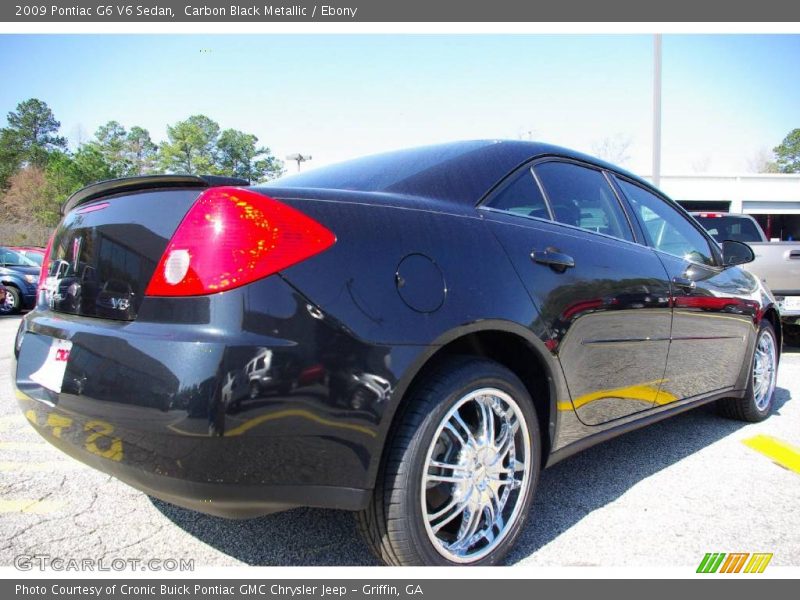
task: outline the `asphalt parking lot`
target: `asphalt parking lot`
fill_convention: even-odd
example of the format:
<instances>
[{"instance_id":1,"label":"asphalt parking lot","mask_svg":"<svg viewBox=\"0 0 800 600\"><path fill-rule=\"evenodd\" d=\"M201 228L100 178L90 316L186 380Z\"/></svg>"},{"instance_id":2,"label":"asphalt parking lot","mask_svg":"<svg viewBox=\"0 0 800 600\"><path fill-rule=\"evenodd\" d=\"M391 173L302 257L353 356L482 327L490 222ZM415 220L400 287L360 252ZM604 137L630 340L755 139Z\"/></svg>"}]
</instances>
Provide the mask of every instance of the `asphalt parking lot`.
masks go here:
<instances>
[{"instance_id":1,"label":"asphalt parking lot","mask_svg":"<svg viewBox=\"0 0 800 600\"><path fill-rule=\"evenodd\" d=\"M773 565L800 565L800 474L782 467L741 442L761 433L800 448L800 349L786 348L779 373L776 408L772 418L751 426L717 417L712 407L704 407L610 441L560 463L543 474L529 523L507 563L523 566L685 566L693 570L706 552L774 552ZM61 454L35 434L18 410L10 382L11 351L19 317L0 317L0 565L11 565L18 554L47 554L63 558L195 559L195 565L366 565L377 564L359 540L353 516L347 512L301 509L247 521L229 521L184 510L150 498Z\"/></svg>"}]
</instances>

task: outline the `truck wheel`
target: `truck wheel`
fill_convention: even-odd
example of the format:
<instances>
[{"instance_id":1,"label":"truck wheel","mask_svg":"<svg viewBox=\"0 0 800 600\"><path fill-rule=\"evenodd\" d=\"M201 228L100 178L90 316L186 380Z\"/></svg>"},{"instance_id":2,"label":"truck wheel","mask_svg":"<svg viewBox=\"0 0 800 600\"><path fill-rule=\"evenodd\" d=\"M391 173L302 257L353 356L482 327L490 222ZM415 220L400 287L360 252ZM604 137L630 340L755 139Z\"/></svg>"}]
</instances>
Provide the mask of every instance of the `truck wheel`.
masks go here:
<instances>
[{"instance_id":1,"label":"truck wheel","mask_svg":"<svg viewBox=\"0 0 800 600\"><path fill-rule=\"evenodd\" d=\"M389 441L370 505L358 515L359 530L374 553L386 563L397 565L492 565L502 560L520 533L526 520L540 472L541 444L536 413L530 394L513 372L492 361L460 356L443 364L412 392L400 421Z\"/></svg>"}]
</instances>

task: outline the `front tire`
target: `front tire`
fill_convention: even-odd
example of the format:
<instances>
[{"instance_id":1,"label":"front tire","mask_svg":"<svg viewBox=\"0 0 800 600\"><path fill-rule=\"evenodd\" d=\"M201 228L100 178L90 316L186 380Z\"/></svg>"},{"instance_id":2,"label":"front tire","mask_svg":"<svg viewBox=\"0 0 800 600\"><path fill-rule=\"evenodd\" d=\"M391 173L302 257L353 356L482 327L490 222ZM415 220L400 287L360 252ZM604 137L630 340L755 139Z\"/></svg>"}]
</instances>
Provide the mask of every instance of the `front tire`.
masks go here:
<instances>
[{"instance_id":1,"label":"front tire","mask_svg":"<svg viewBox=\"0 0 800 600\"><path fill-rule=\"evenodd\" d=\"M779 350L777 344L777 338L772 324L765 319L761 323L756 340L751 366L751 370L745 395L741 398L735 398L720 400L717 405L720 414L728 418L749 422L760 422L767 418L772 410L774 402L774 393L776 385Z\"/></svg>"},{"instance_id":2,"label":"front tire","mask_svg":"<svg viewBox=\"0 0 800 600\"><path fill-rule=\"evenodd\" d=\"M412 392L389 443L370 504L358 517L359 530L374 553L389 565L490 565L498 563L512 547L526 520L540 472L541 444L537 417L533 403L524 385L510 370L492 361L461 356L443 363Z\"/></svg>"}]
</instances>

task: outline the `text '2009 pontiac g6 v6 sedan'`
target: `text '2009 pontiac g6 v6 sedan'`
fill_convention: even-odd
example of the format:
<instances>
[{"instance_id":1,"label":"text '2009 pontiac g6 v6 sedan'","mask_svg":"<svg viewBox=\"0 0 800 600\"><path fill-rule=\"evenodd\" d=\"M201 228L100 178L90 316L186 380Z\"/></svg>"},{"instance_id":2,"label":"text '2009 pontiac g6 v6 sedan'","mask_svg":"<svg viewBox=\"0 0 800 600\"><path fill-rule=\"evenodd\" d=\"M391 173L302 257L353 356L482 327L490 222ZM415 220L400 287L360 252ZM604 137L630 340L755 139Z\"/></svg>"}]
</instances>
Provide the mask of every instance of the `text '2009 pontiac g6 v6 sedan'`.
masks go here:
<instances>
[{"instance_id":1,"label":"text '2009 pontiac g6 v6 sedan'","mask_svg":"<svg viewBox=\"0 0 800 600\"><path fill-rule=\"evenodd\" d=\"M645 181L601 161L557 147L530 142L474 141L393 152L322 168L252 188L237 179L168 175L99 182L76 193L66 204L43 268L37 307L23 321L16 339L14 376L21 406L35 428L50 442L77 459L167 502L216 515L246 518L304 505L358 511L358 526L373 552L389 564L494 564L501 560L525 525L541 469L602 440L714 400L723 415L748 421L764 420L772 408L781 340L779 315L769 291L738 265L753 259L751 249L739 242L716 243L688 214Z\"/></svg>"}]
</instances>

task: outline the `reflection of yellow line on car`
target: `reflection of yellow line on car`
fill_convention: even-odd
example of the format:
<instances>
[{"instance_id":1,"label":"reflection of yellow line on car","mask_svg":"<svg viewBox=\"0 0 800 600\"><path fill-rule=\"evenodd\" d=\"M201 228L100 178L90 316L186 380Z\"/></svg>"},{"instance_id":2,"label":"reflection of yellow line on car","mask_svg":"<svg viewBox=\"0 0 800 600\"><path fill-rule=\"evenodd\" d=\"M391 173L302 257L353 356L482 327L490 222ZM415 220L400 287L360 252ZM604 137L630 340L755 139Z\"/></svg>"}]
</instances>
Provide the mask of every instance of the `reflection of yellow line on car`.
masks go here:
<instances>
[{"instance_id":1,"label":"reflection of yellow line on car","mask_svg":"<svg viewBox=\"0 0 800 600\"><path fill-rule=\"evenodd\" d=\"M662 405L676 401L677 397L672 394L659 390L660 386L667 380L661 379L614 389L597 391L577 397L571 402L559 402L557 408L562 411L576 409L595 401L606 399L617 399L637 401Z\"/></svg>"},{"instance_id":2,"label":"reflection of yellow line on car","mask_svg":"<svg viewBox=\"0 0 800 600\"><path fill-rule=\"evenodd\" d=\"M66 506L66 502L47 500L16 500L0 499L0 513L17 513L40 514L47 514L55 512Z\"/></svg>"},{"instance_id":3,"label":"reflection of yellow line on car","mask_svg":"<svg viewBox=\"0 0 800 600\"><path fill-rule=\"evenodd\" d=\"M225 436L233 436L240 435L253 428L265 422L285 418L295 417L302 418L316 422L320 424L332 427L352 430L363 433L372 437L377 435L375 431L371 428L359 425L338 422L318 416L308 410L300 409L288 409L273 413L259 416L248 420L236 427L226 432Z\"/></svg>"},{"instance_id":4,"label":"reflection of yellow line on car","mask_svg":"<svg viewBox=\"0 0 800 600\"><path fill-rule=\"evenodd\" d=\"M800 475L800 449L773 437L761 434L741 441L746 445L773 460L777 464Z\"/></svg>"},{"instance_id":5,"label":"reflection of yellow line on car","mask_svg":"<svg viewBox=\"0 0 800 600\"><path fill-rule=\"evenodd\" d=\"M286 418L296 417L309 420L326 426L343 429L348 429L368 435L372 437L376 437L377 433L372 429L368 427L354 424L342 423L338 422L318 416L307 410L301 409L287 409L249 419L243 423L225 432L226 437L241 435L251 429L265 422ZM170 424L169 428L179 434L202 437L207 437L206 434L200 434L187 432Z\"/></svg>"}]
</instances>

